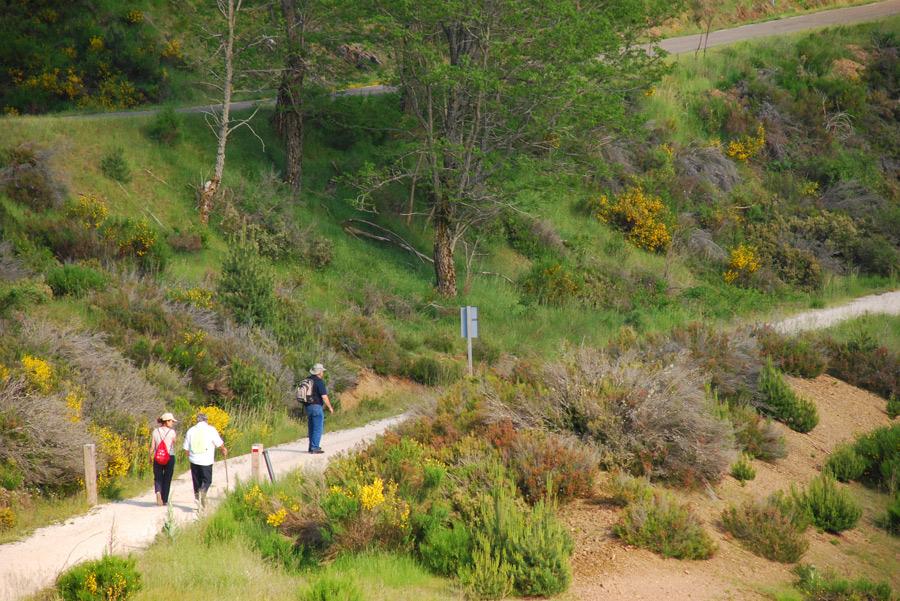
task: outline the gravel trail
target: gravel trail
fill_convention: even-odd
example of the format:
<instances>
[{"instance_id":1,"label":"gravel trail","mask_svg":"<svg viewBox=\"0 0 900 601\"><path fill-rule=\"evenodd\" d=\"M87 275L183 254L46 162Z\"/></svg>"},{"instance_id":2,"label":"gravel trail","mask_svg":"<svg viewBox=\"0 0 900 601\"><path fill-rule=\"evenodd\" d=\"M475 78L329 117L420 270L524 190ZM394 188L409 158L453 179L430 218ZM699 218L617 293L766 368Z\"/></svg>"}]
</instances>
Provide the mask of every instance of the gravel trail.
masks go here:
<instances>
[{"instance_id":1,"label":"gravel trail","mask_svg":"<svg viewBox=\"0 0 900 601\"><path fill-rule=\"evenodd\" d=\"M155 492L151 489L138 497L96 506L89 513L69 519L62 523L40 528L26 540L0 545L0 601L11 601L29 596L52 584L59 573L79 562L100 557L112 546L112 552L122 554L140 550L150 545L161 531L167 515L167 508L155 505ZM369 423L362 427L326 433L322 443L325 453L321 455L307 454L308 442L306 438L269 449L276 476L301 468L323 470L328 459L372 440L379 434L404 420L404 415ZM176 522L183 525L196 520L190 471L173 480L170 494ZM209 499L214 507L225 497L226 475L223 460L215 464ZM228 459L231 487L239 479L246 482L250 476L250 458L249 454ZM182 427L178 442L180 446L186 428ZM180 450L176 461L186 462Z\"/></svg>"},{"instance_id":2,"label":"gravel trail","mask_svg":"<svg viewBox=\"0 0 900 601\"><path fill-rule=\"evenodd\" d=\"M826 328L846 320L868 314L879 314L900 315L900 290L857 298L847 304L834 307L806 311L792 317L784 319L773 324L774 329L784 333L798 333L803 331Z\"/></svg>"}]
</instances>

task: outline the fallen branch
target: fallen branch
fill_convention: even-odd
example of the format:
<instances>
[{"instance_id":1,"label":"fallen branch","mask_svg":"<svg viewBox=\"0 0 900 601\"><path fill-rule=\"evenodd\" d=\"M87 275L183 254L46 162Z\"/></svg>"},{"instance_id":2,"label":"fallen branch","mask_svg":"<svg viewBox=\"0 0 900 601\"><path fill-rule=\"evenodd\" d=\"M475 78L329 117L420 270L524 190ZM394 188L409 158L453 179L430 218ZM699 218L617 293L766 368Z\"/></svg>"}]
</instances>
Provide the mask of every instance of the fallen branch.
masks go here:
<instances>
[{"instance_id":1,"label":"fallen branch","mask_svg":"<svg viewBox=\"0 0 900 601\"><path fill-rule=\"evenodd\" d=\"M434 264L434 262L432 258L419 251L410 243L398 234L384 227L366 220L356 219L348 219L343 222L342 226L345 232L356 237L360 237L369 239L394 245L414 255L424 263ZM371 228L374 232L365 230L355 226L355 224Z\"/></svg>"}]
</instances>

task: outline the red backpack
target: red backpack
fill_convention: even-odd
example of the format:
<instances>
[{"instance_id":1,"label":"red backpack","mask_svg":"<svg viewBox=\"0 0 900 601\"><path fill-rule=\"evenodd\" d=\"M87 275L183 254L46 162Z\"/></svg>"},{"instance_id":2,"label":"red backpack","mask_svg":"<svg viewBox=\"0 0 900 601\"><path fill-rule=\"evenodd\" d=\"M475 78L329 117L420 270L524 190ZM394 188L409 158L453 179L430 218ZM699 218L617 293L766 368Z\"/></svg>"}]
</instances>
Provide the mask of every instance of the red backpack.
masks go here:
<instances>
[{"instance_id":1,"label":"red backpack","mask_svg":"<svg viewBox=\"0 0 900 601\"><path fill-rule=\"evenodd\" d=\"M157 447L154 456L154 460L157 464L162 465L167 465L170 459L170 454L168 450L167 446L165 442L165 437L163 436L161 441Z\"/></svg>"}]
</instances>

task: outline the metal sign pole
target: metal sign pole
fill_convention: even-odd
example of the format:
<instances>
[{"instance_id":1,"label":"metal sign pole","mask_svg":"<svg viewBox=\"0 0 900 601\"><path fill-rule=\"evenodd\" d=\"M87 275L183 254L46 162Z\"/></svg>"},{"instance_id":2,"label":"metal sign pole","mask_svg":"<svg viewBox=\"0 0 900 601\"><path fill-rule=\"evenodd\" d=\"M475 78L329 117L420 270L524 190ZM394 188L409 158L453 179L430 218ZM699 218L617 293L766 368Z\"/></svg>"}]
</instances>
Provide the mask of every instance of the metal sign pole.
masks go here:
<instances>
[{"instance_id":1,"label":"metal sign pole","mask_svg":"<svg viewBox=\"0 0 900 601\"><path fill-rule=\"evenodd\" d=\"M461 336L467 340L468 373L471 378L474 374L473 361L472 340L478 337L477 307L470 306L460 307L460 318Z\"/></svg>"}]
</instances>

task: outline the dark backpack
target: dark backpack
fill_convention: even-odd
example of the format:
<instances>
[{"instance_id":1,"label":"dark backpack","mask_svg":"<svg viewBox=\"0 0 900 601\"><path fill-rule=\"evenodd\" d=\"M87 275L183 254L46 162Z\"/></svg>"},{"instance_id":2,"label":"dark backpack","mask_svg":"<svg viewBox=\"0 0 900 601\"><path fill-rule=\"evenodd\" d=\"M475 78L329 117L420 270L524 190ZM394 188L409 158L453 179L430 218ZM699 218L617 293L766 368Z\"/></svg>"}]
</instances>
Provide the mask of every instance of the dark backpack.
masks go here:
<instances>
[{"instance_id":1,"label":"dark backpack","mask_svg":"<svg viewBox=\"0 0 900 601\"><path fill-rule=\"evenodd\" d=\"M313 394L315 387L313 377L307 377L302 380L298 386L296 392L296 400L303 405L308 405L313 403Z\"/></svg>"}]
</instances>

